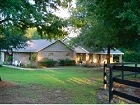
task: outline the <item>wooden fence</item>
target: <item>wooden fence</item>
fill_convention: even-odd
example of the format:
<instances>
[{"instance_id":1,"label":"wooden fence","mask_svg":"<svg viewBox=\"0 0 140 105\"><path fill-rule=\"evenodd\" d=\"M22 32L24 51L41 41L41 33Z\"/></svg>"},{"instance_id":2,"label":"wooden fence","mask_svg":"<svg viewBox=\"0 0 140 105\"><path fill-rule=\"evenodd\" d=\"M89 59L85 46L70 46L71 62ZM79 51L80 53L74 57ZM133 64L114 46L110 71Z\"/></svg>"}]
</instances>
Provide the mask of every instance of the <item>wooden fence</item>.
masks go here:
<instances>
[{"instance_id":1,"label":"wooden fence","mask_svg":"<svg viewBox=\"0 0 140 105\"><path fill-rule=\"evenodd\" d=\"M134 75L136 77L139 72L140 74L140 67L137 67L137 63L133 64L135 63L116 63L112 64L104 64L104 71L103 78L104 84L104 88L105 90L108 86L109 88L109 103L111 103L113 99L113 95L116 95L121 97L132 101L138 103L140 103L140 98L138 97L133 96L131 95L126 94L128 93L123 93L114 89L113 88L113 83L115 82L117 83L126 85L138 88L140 88L140 82L138 82L130 80L125 80L126 75L127 76ZM115 71L119 71L121 72L120 76L119 74L114 76L114 72L117 72ZM129 64L134 65L134 67L128 66L124 66ZM125 75L126 70L128 72ZM128 73L129 70L130 73Z\"/></svg>"}]
</instances>

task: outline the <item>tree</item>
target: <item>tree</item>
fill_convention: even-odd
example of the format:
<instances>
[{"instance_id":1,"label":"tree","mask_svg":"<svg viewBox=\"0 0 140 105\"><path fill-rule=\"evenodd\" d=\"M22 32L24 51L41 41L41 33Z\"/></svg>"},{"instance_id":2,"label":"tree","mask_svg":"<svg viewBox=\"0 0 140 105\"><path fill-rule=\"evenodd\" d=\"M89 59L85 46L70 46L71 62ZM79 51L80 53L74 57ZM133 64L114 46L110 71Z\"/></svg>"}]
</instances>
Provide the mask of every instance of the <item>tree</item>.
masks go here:
<instances>
[{"instance_id":1,"label":"tree","mask_svg":"<svg viewBox=\"0 0 140 105\"><path fill-rule=\"evenodd\" d=\"M40 35L38 33L36 28L28 28L26 31L26 32L25 36L30 39L41 39Z\"/></svg>"},{"instance_id":2,"label":"tree","mask_svg":"<svg viewBox=\"0 0 140 105\"><path fill-rule=\"evenodd\" d=\"M59 8L63 7L67 7L69 3L72 0L0 0L0 50L3 49L19 48L23 47L27 44L24 43L26 42L28 38L25 35L27 29L30 28L35 28L37 29L37 33L42 37L40 38L50 38L48 39L55 38L64 37L68 33L62 29L67 25L65 20L55 15L54 14L53 12Z\"/></svg>"},{"instance_id":3,"label":"tree","mask_svg":"<svg viewBox=\"0 0 140 105\"><path fill-rule=\"evenodd\" d=\"M25 32L20 29L17 27L8 26L6 27L1 27L0 30L0 50L3 49L11 50L13 48L20 48L25 46L26 45L25 42L27 39L24 35Z\"/></svg>"},{"instance_id":4,"label":"tree","mask_svg":"<svg viewBox=\"0 0 140 105\"><path fill-rule=\"evenodd\" d=\"M112 49L115 47L117 48L121 46L122 47L129 49L133 49L135 50L139 47L140 43L139 44L140 36L140 10L139 8L140 4L138 0L113 0L115 1L107 0L78 0L77 4L76 13L74 12L76 19L80 20L84 20L83 23L81 34L79 37L83 42L81 43L89 47L94 50L96 48L100 49L107 48L108 50L108 63L110 63L110 49ZM82 9L82 13L81 11Z\"/></svg>"},{"instance_id":5,"label":"tree","mask_svg":"<svg viewBox=\"0 0 140 105\"><path fill-rule=\"evenodd\" d=\"M57 10L60 7L67 7L69 2L72 0L17 0L0 0L0 31L1 37L6 38L7 38L7 35L5 34L9 34L11 36L15 36L11 34L15 32L12 30L17 30L18 28L18 32L23 35L21 36L23 37L27 28L34 28L34 26L37 30L37 31L41 37L50 38L57 38L63 36L64 36L67 34L63 29L66 25L66 21L61 18L60 18L55 15L54 15L53 11ZM9 30L10 31L5 33L3 32L7 30ZM4 41L6 40L2 41L2 42L6 42ZM1 40L3 40L2 38ZM11 32L12 31L14 32Z\"/></svg>"}]
</instances>

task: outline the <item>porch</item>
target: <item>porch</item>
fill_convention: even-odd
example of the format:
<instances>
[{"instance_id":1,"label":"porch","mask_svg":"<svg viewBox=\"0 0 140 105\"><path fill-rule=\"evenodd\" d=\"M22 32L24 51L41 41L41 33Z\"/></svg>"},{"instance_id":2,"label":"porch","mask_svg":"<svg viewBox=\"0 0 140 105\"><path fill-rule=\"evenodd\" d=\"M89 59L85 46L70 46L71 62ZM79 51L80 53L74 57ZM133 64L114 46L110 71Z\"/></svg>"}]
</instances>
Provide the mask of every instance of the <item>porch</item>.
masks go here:
<instances>
[{"instance_id":1,"label":"porch","mask_svg":"<svg viewBox=\"0 0 140 105\"><path fill-rule=\"evenodd\" d=\"M76 63L79 64L98 64L103 65L101 64L107 63L107 59L105 58L107 58L107 54L95 54L81 53L76 53ZM122 61L122 55L116 55L111 54L110 57L110 63L119 62L121 63ZM115 55L115 59L114 58Z\"/></svg>"},{"instance_id":2,"label":"porch","mask_svg":"<svg viewBox=\"0 0 140 105\"><path fill-rule=\"evenodd\" d=\"M98 64L103 65L101 64L107 63L107 58L106 60L107 56L107 50L102 51L98 52L90 52L83 48L84 47L79 46L75 48L75 51L76 55L75 53L76 57L75 60L77 64ZM110 63L117 62L122 62L122 55L125 54L120 51L116 49L113 50L111 50L110 53Z\"/></svg>"}]
</instances>

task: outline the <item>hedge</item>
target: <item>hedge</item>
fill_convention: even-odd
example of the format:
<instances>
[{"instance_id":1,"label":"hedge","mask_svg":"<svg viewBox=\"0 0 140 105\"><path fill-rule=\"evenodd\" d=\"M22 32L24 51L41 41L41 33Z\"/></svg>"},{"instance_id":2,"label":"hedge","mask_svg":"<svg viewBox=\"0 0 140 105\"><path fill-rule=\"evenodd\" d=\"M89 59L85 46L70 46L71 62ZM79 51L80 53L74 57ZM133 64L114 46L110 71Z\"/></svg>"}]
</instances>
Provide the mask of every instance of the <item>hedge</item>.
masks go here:
<instances>
[{"instance_id":1,"label":"hedge","mask_svg":"<svg viewBox=\"0 0 140 105\"><path fill-rule=\"evenodd\" d=\"M59 61L59 65L62 66L72 66L76 65L76 64L75 60L65 59L60 59Z\"/></svg>"},{"instance_id":2,"label":"hedge","mask_svg":"<svg viewBox=\"0 0 140 105\"><path fill-rule=\"evenodd\" d=\"M54 67L56 65L57 61L51 60L44 60L46 61L42 61L40 62L40 66L49 67Z\"/></svg>"}]
</instances>

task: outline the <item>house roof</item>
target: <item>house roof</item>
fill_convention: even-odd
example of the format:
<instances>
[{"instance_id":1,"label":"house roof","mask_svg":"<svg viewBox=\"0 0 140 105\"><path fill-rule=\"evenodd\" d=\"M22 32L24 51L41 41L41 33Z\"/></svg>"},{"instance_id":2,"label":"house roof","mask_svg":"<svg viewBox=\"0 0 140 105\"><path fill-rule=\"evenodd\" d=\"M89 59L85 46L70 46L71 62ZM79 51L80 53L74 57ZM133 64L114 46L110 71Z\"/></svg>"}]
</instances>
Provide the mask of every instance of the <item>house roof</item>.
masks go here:
<instances>
[{"instance_id":1,"label":"house roof","mask_svg":"<svg viewBox=\"0 0 140 105\"><path fill-rule=\"evenodd\" d=\"M116 55L114 54L118 55L116 54L120 55L123 55L124 53L117 49L111 49L110 52L110 54ZM92 53L94 54L107 54L107 50L103 50L105 51L95 52Z\"/></svg>"},{"instance_id":2,"label":"house roof","mask_svg":"<svg viewBox=\"0 0 140 105\"><path fill-rule=\"evenodd\" d=\"M12 51L17 52L37 52L47 47L48 47L53 44L57 41L59 41L65 45L67 45L60 40L49 40L43 39L39 39L37 40L33 40L27 41L27 46L23 47L25 48L15 49ZM69 48L72 50L74 49Z\"/></svg>"},{"instance_id":3,"label":"house roof","mask_svg":"<svg viewBox=\"0 0 140 105\"><path fill-rule=\"evenodd\" d=\"M89 53L89 51L88 51L82 47L80 46L76 47L75 48L75 52L78 53Z\"/></svg>"},{"instance_id":4,"label":"house roof","mask_svg":"<svg viewBox=\"0 0 140 105\"><path fill-rule=\"evenodd\" d=\"M88 49L80 46L76 47L73 49L67 45L67 44L60 40L52 40L54 39L50 40L43 39L39 39L37 40L33 40L27 41L27 45L29 45L24 47L24 48L17 49L13 49L13 52L37 52L47 47L48 47L58 41L59 41L70 49L76 52L77 53L83 53L98 54L107 54L107 50L106 49L103 51L98 51L100 52L94 51L86 50ZM110 54L118 54L123 55L124 53L117 49L113 49L115 50L110 50Z\"/></svg>"},{"instance_id":5,"label":"house roof","mask_svg":"<svg viewBox=\"0 0 140 105\"><path fill-rule=\"evenodd\" d=\"M103 51L90 51L80 46L79 46L75 48L76 53L84 53L97 54L107 54L107 49L106 49ZM117 49L111 49L110 52L110 54L114 54L112 55L118 54L119 55L123 55L124 53Z\"/></svg>"},{"instance_id":6,"label":"house roof","mask_svg":"<svg viewBox=\"0 0 140 105\"><path fill-rule=\"evenodd\" d=\"M25 48L16 49L18 50L15 49L12 51L17 52L37 52L50 45L55 42L54 40L48 41L50 40L40 39L38 40L33 40L27 41L27 46L23 47Z\"/></svg>"}]
</instances>

